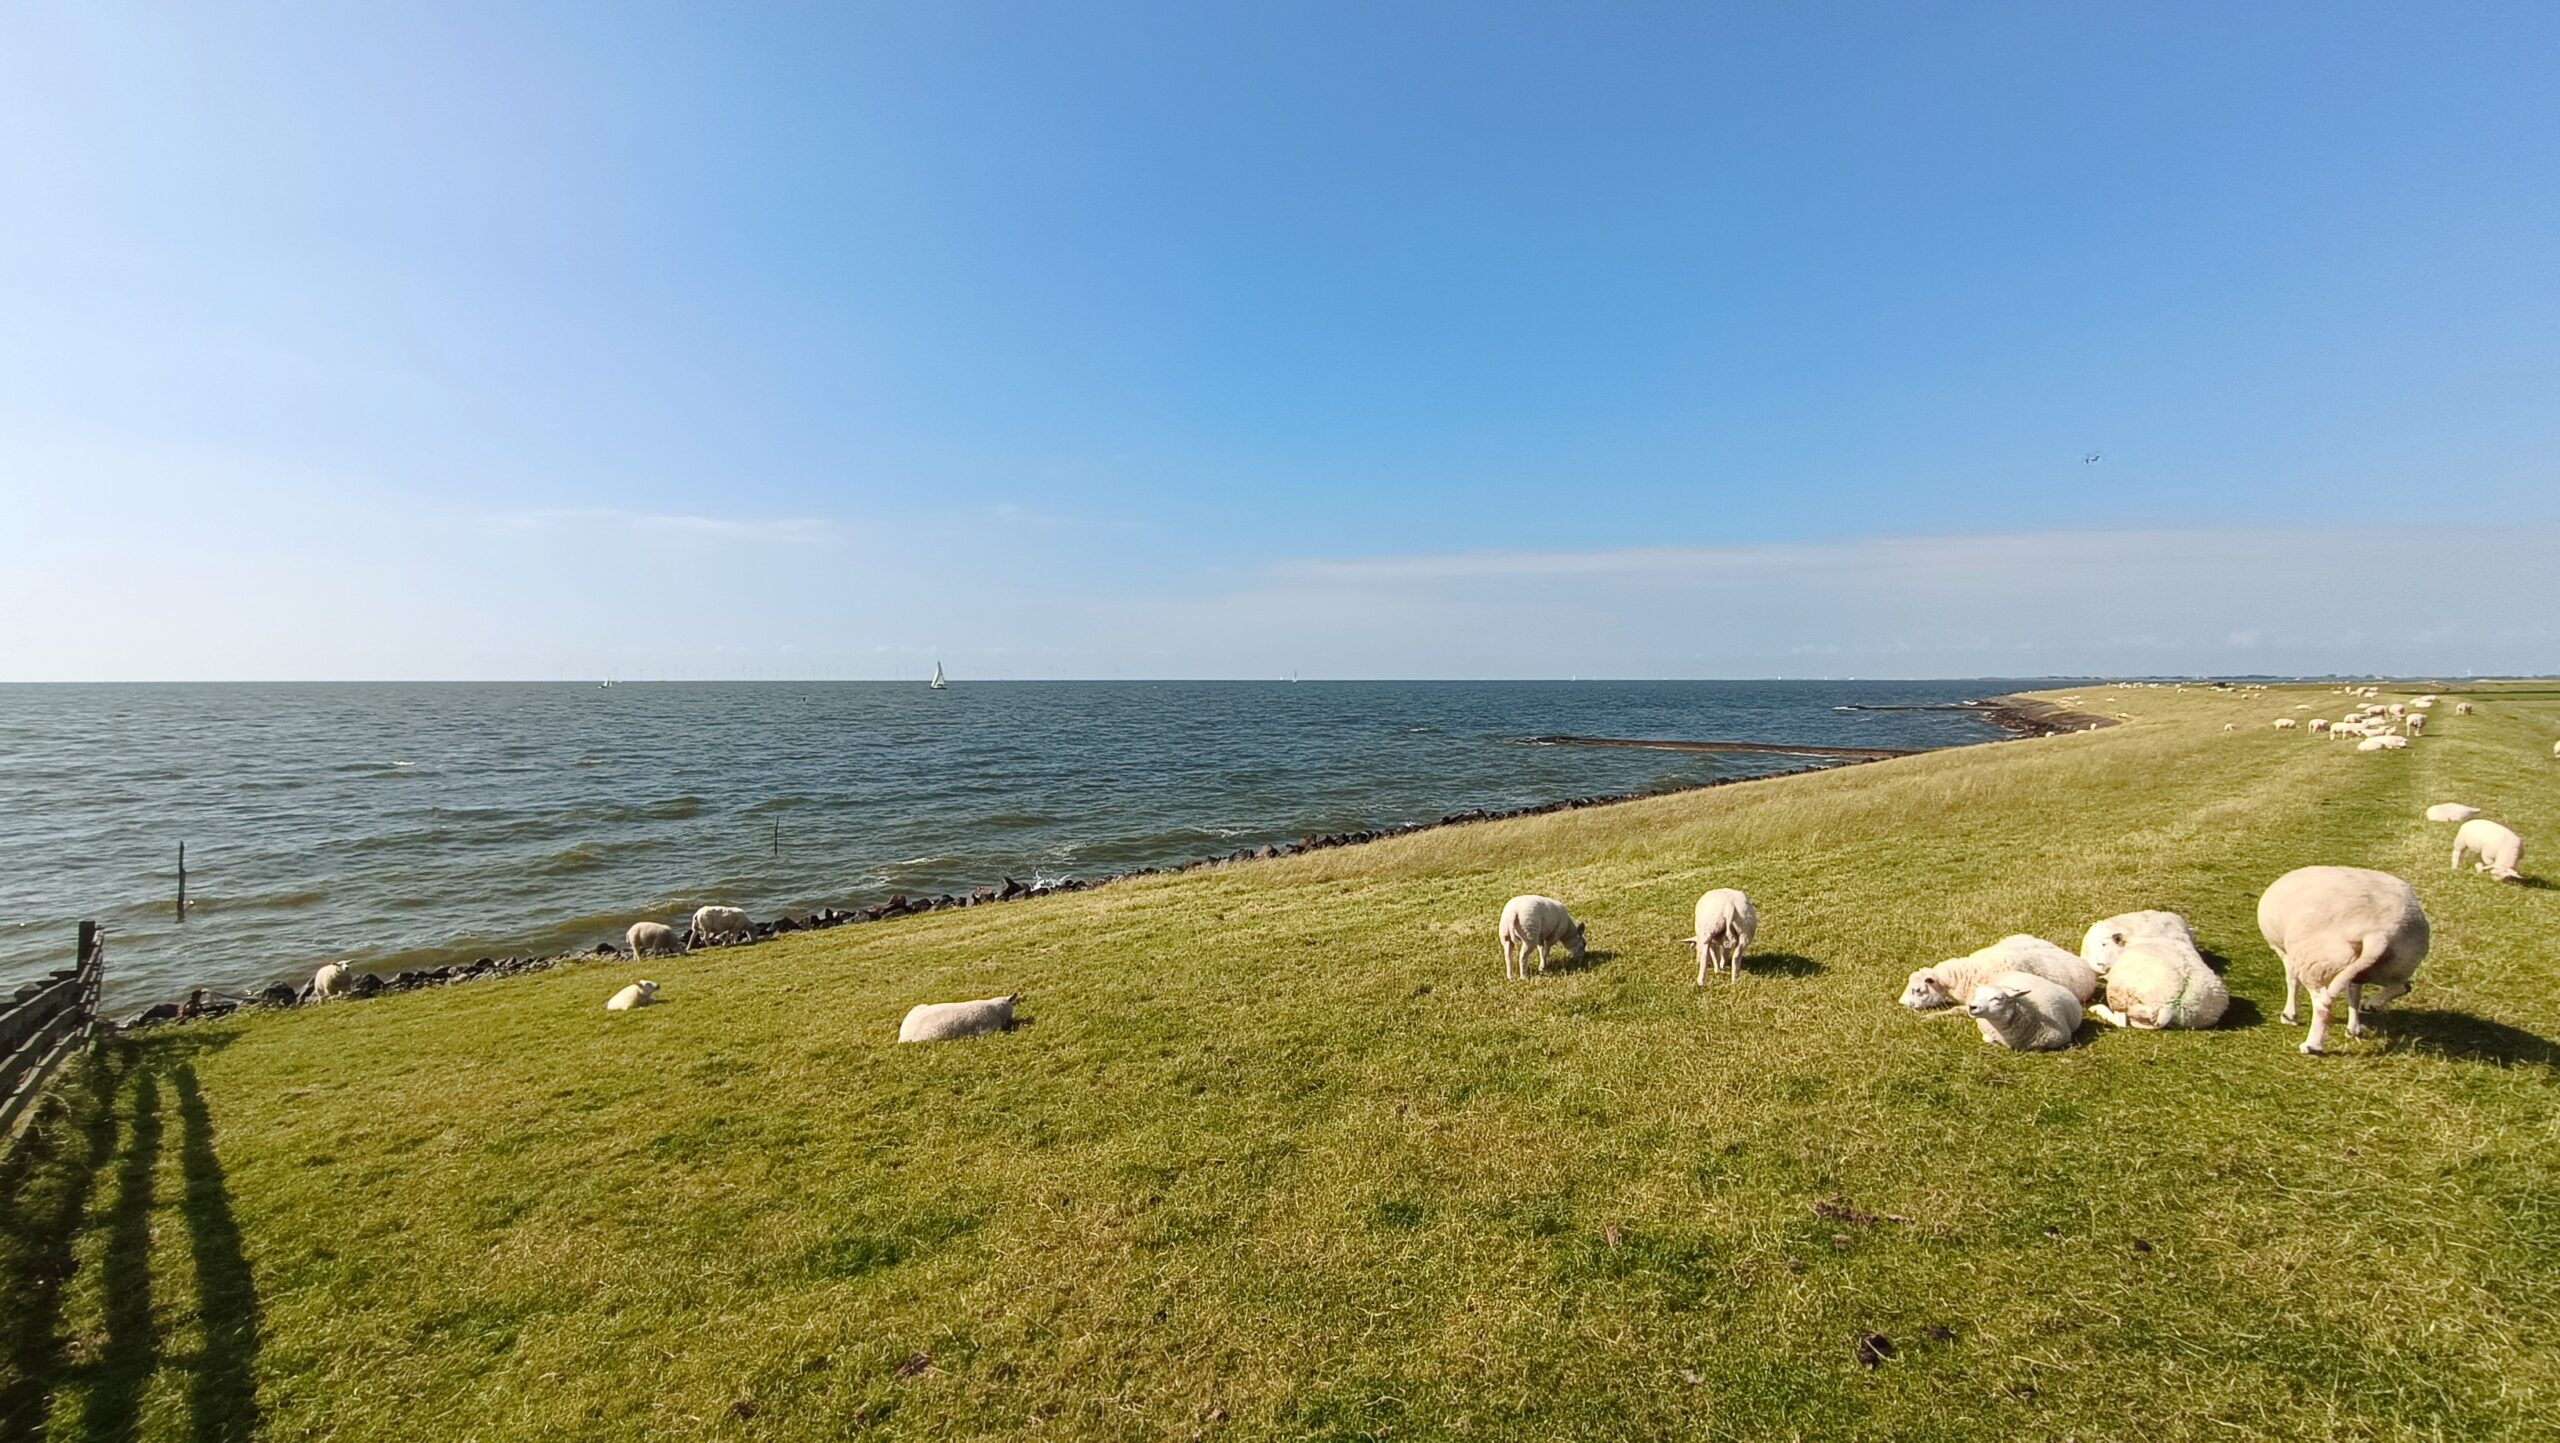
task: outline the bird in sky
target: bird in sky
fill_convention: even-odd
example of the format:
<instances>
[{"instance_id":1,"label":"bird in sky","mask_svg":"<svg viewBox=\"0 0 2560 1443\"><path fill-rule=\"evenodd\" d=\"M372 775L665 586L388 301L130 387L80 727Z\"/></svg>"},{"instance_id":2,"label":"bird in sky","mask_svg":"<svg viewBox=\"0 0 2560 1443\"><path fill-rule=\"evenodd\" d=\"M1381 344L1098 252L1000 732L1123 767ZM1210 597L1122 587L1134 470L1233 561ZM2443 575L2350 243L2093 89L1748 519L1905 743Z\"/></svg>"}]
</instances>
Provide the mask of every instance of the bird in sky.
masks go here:
<instances>
[{"instance_id":1,"label":"bird in sky","mask_svg":"<svg viewBox=\"0 0 2560 1443\"><path fill-rule=\"evenodd\" d=\"M2083 464L2093 464L2101 461L2101 453L2093 452L2082 456Z\"/></svg>"}]
</instances>

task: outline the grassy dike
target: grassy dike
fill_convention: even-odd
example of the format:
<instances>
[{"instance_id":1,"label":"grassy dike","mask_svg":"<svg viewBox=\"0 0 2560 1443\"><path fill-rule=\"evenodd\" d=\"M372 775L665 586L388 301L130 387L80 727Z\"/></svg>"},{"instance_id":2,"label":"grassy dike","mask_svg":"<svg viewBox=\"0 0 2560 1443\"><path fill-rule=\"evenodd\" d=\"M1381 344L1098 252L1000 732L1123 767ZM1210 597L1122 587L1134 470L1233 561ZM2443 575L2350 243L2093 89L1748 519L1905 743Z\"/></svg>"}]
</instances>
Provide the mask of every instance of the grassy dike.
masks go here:
<instances>
[{"instance_id":1,"label":"grassy dike","mask_svg":"<svg viewBox=\"0 0 2560 1443\"><path fill-rule=\"evenodd\" d=\"M2447 871L2452 828L2420 820L2430 801L2467 800L2525 833L2527 875L2560 874L2560 688L2489 689L2405 754L2366 755L2267 721L2341 711L2337 694L2085 689L2083 707L2132 719L2107 731L1987 746L778 940L668 963L614 964L144 1034L117 1043L9 1186L0 1245L0 1406L47 1437L387 1440L558 1438L2449 1438L2548 1437L2560 1410L2560 892ZM2087 1033L2069 1054L2016 1057L1893 1004L1907 970L2021 930L2073 945L2090 920L2148 905L2182 909L2229 968L2235 1014L2214 1034ZM2304 1059L2253 910L2268 881L2311 861L2377 865L2413 879L2435 923L2434 953L2380 1036ZM1589 967L1505 985L1492 929L1499 904L1521 890L1569 898L1591 927ZM1713 884L1748 888L1764 927L1742 979L1698 990L1682 936L1693 897ZM909 1004L1022 989L1034 1026L962 1045L891 1046ZM665 982L664 1006L608 1017L604 997L643 972Z\"/></svg>"}]
</instances>

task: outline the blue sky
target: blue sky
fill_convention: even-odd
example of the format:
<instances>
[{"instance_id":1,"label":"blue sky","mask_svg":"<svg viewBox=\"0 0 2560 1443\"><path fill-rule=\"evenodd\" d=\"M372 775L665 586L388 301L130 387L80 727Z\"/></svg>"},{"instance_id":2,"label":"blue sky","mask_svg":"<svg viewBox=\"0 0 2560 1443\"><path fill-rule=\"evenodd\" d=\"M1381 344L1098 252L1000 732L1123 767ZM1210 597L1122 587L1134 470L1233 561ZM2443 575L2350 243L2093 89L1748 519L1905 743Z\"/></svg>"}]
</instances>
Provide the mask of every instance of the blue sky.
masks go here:
<instances>
[{"instance_id":1,"label":"blue sky","mask_svg":"<svg viewBox=\"0 0 2560 1443\"><path fill-rule=\"evenodd\" d=\"M0 678L918 674L938 654L963 676L1948 675L2126 670L2560 670L2560 274L2560 5L1659 5L131 6L33 2L0 10L0 504Z\"/></svg>"}]
</instances>

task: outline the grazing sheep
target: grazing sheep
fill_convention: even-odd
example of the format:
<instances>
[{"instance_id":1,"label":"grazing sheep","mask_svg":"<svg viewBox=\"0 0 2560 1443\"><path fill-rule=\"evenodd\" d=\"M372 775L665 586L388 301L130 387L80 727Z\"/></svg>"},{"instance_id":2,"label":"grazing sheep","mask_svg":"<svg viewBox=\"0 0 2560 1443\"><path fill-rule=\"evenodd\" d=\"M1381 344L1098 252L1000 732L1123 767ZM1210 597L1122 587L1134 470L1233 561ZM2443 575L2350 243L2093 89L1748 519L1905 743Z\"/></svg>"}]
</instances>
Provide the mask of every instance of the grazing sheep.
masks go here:
<instances>
[{"instance_id":1,"label":"grazing sheep","mask_svg":"<svg viewBox=\"0 0 2560 1443\"><path fill-rule=\"evenodd\" d=\"M1533 946L1539 953L1539 973L1545 972L1551 947L1563 946L1577 965L1586 959L1586 926L1573 920L1563 902L1537 895L1521 895L1510 900L1502 912L1499 925L1506 979L1527 977L1527 957ZM1515 946L1517 950L1516 973L1514 955Z\"/></svg>"},{"instance_id":2,"label":"grazing sheep","mask_svg":"<svg viewBox=\"0 0 2560 1443\"><path fill-rule=\"evenodd\" d=\"M2425 818L2430 821L2459 823L2468 821L2480 815L2479 809L2463 804L2449 802L2432 805L2425 811Z\"/></svg>"},{"instance_id":3,"label":"grazing sheep","mask_svg":"<svg viewBox=\"0 0 2560 1443\"><path fill-rule=\"evenodd\" d=\"M615 993L604 1006L608 1012L626 1011L654 1004L660 984L654 981L643 980L624 987Z\"/></svg>"},{"instance_id":4,"label":"grazing sheep","mask_svg":"<svg viewBox=\"0 0 2560 1443\"><path fill-rule=\"evenodd\" d=\"M2393 703L2386 708L2387 714L2394 720L2402 718L2408 713L2405 705L2398 703Z\"/></svg>"},{"instance_id":5,"label":"grazing sheep","mask_svg":"<svg viewBox=\"0 0 2560 1443\"><path fill-rule=\"evenodd\" d=\"M939 1004L920 1004L910 1009L901 1022L898 1041L902 1043L957 1039L1013 1029L1016 1024L1015 1009L1021 993L1001 997Z\"/></svg>"},{"instance_id":6,"label":"grazing sheep","mask_svg":"<svg viewBox=\"0 0 2560 1443\"><path fill-rule=\"evenodd\" d=\"M2274 728L2280 730L2292 730L2297 728L2298 724L2297 720L2289 717L2275 719L2273 723Z\"/></svg>"},{"instance_id":7,"label":"grazing sheep","mask_svg":"<svg viewBox=\"0 0 2560 1443\"><path fill-rule=\"evenodd\" d=\"M1965 1008L1975 1020L1986 1043L2018 1051L2061 1050L2070 1046L2084 1017L2084 1003L2061 985L2034 973L2010 971L1999 973L1975 988Z\"/></svg>"},{"instance_id":8,"label":"grazing sheep","mask_svg":"<svg viewBox=\"0 0 2560 1443\"><path fill-rule=\"evenodd\" d=\"M2369 1006L2377 1011L2409 990L2411 979L2430 948L2429 923L2410 884L2388 873L2342 866L2309 866L2284 874L2262 895L2257 912L2262 935L2283 964L2288 982L2284 1022L2297 1022L2296 988L2309 992L2315 1008L2309 1034L2299 1049L2310 1056L2325 1052L2333 1004L2342 992L2347 998L2349 1036L2364 1036L2365 988L2376 989Z\"/></svg>"},{"instance_id":9,"label":"grazing sheep","mask_svg":"<svg viewBox=\"0 0 2560 1443\"><path fill-rule=\"evenodd\" d=\"M2163 1030L2205 1029L2217 1025L2230 1004L2228 988L2191 945L2171 939L2145 938L2120 948L2107 975L2105 1002L2091 1012L2111 1026Z\"/></svg>"},{"instance_id":10,"label":"grazing sheep","mask_svg":"<svg viewBox=\"0 0 2560 1443\"><path fill-rule=\"evenodd\" d=\"M1911 973L1900 1004L1918 1013L1955 1006L1984 983L2005 972L2024 972L2043 977L2065 988L2084 1005L2098 994L2097 971L2078 956L2040 938L2018 933L1961 958L1951 959Z\"/></svg>"},{"instance_id":11,"label":"grazing sheep","mask_svg":"<svg viewBox=\"0 0 2560 1443\"><path fill-rule=\"evenodd\" d=\"M712 905L699 908L693 915L685 940L687 949L729 942L752 941L752 921L746 911L733 907Z\"/></svg>"},{"instance_id":12,"label":"grazing sheep","mask_svg":"<svg viewBox=\"0 0 2560 1443\"><path fill-rule=\"evenodd\" d=\"M1693 935L1685 940L1694 944L1699 965L1698 985L1704 986L1712 972L1727 971L1738 980L1739 958L1756 937L1757 913L1746 894L1737 889L1714 889L1700 896L1695 908Z\"/></svg>"},{"instance_id":13,"label":"grazing sheep","mask_svg":"<svg viewBox=\"0 0 2560 1443\"><path fill-rule=\"evenodd\" d=\"M2108 975L2116 955L2126 946L2139 941L2166 940L2191 952L2197 950L2194 935L2185 917L2171 911L2149 910L2122 914L2093 924L2084 936L2079 955L2101 977Z\"/></svg>"},{"instance_id":14,"label":"grazing sheep","mask_svg":"<svg viewBox=\"0 0 2560 1443\"><path fill-rule=\"evenodd\" d=\"M343 994L352 976L351 961L341 960L322 965L315 971L311 983L311 993L314 1001L322 1001Z\"/></svg>"},{"instance_id":15,"label":"grazing sheep","mask_svg":"<svg viewBox=\"0 0 2560 1443\"><path fill-rule=\"evenodd\" d=\"M2405 727L2408 736L2414 738L2423 735L2427 718L2425 714L2412 712L2405 720Z\"/></svg>"},{"instance_id":16,"label":"grazing sheep","mask_svg":"<svg viewBox=\"0 0 2560 1443\"><path fill-rule=\"evenodd\" d=\"M2308 730L2315 733L2327 732L2331 727L2331 722L2324 718L2312 718L2308 724Z\"/></svg>"},{"instance_id":17,"label":"grazing sheep","mask_svg":"<svg viewBox=\"0 0 2560 1443\"><path fill-rule=\"evenodd\" d=\"M2505 881L2517 880L2522 844L2519 833L2490 819L2476 817L2463 822L2456 835L2451 865L2456 871L2461 868L2467 853L2476 853L2478 857L2474 870L2487 872L2495 879Z\"/></svg>"},{"instance_id":18,"label":"grazing sheep","mask_svg":"<svg viewBox=\"0 0 2560 1443\"><path fill-rule=\"evenodd\" d=\"M2223 729L2228 732L2238 730L2238 725L2235 723L2225 723Z\"/></svg>"},{"instance_id":19,"label":"grazing sheep","mask_svg":"<svg viewBox=\"0 0 2560 1443\"><path fill-rule=\"evenodd\" d=\"M632 925L627 931L627 941L633 958L682 956L686 950L683 942L671 927L655 922L640 922Z\"/></svg>"},{"instance_id":20,"label":"grazing sheep","mask_svg":"<svg viewBox=\"0 0 2560 1443\"><path fill-rule=\"evenodd\" d=\"M2370 736L2358 743L2356 749L2361 752L2373 752L2404 749L2408 746L2408 739L2402 736L2386 734L2375 736Z\"/></svg>"},{"instance_id":21,"label":"grazing sheep","mask_svg":"<svg viewBox=\"0 0 2560 1443\"><path fill-rule=\"evenodd\" d=\"M2473 704L2466 702L2456 704L2455 715L2471 715L2474 711Z\"/></svg>"}]
</instances>

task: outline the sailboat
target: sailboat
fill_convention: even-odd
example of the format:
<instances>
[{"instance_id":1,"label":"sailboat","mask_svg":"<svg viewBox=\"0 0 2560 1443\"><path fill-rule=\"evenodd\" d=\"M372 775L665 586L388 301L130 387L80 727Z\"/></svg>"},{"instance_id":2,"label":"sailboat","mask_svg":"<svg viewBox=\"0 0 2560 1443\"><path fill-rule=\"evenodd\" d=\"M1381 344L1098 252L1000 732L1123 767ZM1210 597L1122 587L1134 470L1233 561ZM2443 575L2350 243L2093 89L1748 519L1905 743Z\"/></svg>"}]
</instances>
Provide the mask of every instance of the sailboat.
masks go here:
<instances>
[{"instance_id":1,"label":"sailboat","mask_svg":"<svg viewBox=\"0 0 2560 1443\"><path fill-rule=\"evenodd\" d=\"M930 688L935 690L946 689L947 682L941 665L937 659L932 678L929 684Z\"/></svg>"}]
</instances>

